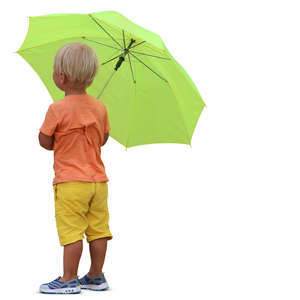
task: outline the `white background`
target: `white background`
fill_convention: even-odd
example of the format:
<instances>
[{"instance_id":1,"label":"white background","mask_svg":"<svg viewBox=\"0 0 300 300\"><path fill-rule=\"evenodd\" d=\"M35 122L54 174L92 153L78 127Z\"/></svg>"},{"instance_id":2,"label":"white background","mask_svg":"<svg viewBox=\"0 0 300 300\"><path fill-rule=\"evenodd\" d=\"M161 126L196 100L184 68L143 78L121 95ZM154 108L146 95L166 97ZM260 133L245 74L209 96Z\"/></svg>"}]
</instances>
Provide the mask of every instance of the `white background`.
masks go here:
<instances>
[{"instance_id":1,"label":"white background","mask_svg":"<svg viewBox=\"0 0 300 300\"><path fill-rule=\"evenodd\" d=\"M51 183L53 178L53 153L40 147L38 141L38 133L48 107L52 101L45 87L31 68L16 52L27 34L28 17L52 13L88 13L105 10L116 10L134 22L161 35L167 47L194 80L207 106L200 117L192 139L192 146L177 144L156 144L133 147L127 150L111 137L102 149L102 156L109 179L109 205L111 217L110 225L114 238L109 244L104 271L111 287L110 291L99 293L88 291L73 297L100 297L104 299L265 299L300 299L300 266L299 167L300 54L299 33L300 23L298 1L232 1L98 1L20 1L12 0L1 3L1 94L0 98L1 146L1 262L1 299L27 299L48 297L38 293L38 286L61 275L63 249L59 244L55 225L53 192ZM88 269L89 257L86 241L78 275L84 275Z\"/></svg>"}]
</instances>

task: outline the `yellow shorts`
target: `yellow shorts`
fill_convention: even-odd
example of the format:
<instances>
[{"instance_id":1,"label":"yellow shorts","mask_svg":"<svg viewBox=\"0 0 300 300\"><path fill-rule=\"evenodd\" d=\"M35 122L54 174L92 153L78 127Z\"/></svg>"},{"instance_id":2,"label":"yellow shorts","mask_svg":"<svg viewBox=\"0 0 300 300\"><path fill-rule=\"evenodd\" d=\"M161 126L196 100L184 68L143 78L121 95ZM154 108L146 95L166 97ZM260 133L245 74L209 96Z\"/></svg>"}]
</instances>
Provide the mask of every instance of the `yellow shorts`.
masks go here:
<instances>
[{"instance_id":1,"label":"yellow shorts","mask_svg":"<svg viewBox=\"0 0 300 300\"><path fill-rule=\"evenodd\" d=\"M108 239L112 238L108 223L109 219L109 215L107 203L108 189L107 182L92 182L74 181L72 182L64 182L53 185L55 204L55 213L57 229L60 243L63 246L83 239L85 233L88 243L95 239L107 237Z\"/></svg>"}]
</instances>

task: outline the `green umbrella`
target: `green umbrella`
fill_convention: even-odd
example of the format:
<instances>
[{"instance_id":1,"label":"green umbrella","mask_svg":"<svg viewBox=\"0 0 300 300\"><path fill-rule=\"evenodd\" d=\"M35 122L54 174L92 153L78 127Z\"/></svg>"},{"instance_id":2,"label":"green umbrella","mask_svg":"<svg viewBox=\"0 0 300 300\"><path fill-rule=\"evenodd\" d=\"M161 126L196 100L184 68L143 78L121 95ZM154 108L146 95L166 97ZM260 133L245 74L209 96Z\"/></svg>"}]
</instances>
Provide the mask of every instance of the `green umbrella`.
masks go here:
<instances>
[{"instance_id":1,"label":"green umbrella","mask_svg":"<svg viewBox=\"0 0 300 300\"><path fill-rule=\"evenodd\" d=\"M100 65L99 71L92 85L87 89L87 93L101 100L107 106L111 128L110 135L116 140L127 148L138 145L157 143L174 143L191 144L191 139L199 117L205 105L195 85L181 65L171 55L160 36L135 24L120 14L114 11L105 11L89 14L53 14L29 18L29 27L27 35L21 47L17 52L26 60L37 73L47 88L54 101L58 101L64 97L64 93L56 87L52 79L54 57L59 48L68 42L78 42L85 43L94 48L98 54ZM192 46L189 41L187 47ZM178 40L182 40L181 36Z\"/></svg>"}]
</instances>

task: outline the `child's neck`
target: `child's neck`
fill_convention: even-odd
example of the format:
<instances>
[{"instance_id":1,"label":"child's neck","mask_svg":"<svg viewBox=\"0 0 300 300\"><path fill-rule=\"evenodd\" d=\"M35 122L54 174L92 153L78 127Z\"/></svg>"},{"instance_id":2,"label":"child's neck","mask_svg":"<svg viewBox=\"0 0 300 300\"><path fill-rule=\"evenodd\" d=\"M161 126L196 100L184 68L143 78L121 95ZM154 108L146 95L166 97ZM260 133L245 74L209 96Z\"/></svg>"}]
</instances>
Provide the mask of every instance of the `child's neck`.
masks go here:
<instances>
[{"instance_id":1,"label":"child's neck","mask_svg":"<svg viewBox=\"0 0 300 300\"><path fill-rule=\"evenodd\" d=\"M84 88L82 89L69 88L65 89L65 96L72 95L86 94L86 90Z\"/></svg>"}]
</instances>

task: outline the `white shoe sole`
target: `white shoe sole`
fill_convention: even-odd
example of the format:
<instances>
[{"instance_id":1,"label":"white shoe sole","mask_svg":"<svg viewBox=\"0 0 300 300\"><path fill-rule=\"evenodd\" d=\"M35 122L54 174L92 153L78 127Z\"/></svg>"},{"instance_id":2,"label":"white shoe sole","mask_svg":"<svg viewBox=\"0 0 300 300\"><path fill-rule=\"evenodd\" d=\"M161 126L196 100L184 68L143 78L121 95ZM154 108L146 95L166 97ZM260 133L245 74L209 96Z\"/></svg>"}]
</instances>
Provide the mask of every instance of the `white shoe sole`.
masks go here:
<instances>
[{"instance_id":1,"label":"white shoe sole","mask_svg":"<svg viewBox=\"0 0 300 300\"><path fill-rule=\"evenodd\" d=\"M78 287L70 288L63 288L53 289L49 289L45 288L41 289L40 290L41 293L54 294L77 294L81 292L81 290L80 286L76 286Z\"/></svg>"},{"instance_id":2,"label":"white shoe sole","mask_svg":"<svg viewBox=\"0 0 300 300\"><path fill-rule=\"evenodd\" d=\"M81 289L87 289L97 291L107 290L109 287L107 283L108 282L105 282L99 285L94 284L80 285Z\"/></svg>"}]
</instances>

